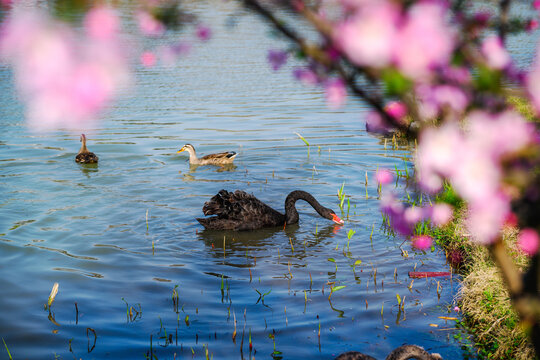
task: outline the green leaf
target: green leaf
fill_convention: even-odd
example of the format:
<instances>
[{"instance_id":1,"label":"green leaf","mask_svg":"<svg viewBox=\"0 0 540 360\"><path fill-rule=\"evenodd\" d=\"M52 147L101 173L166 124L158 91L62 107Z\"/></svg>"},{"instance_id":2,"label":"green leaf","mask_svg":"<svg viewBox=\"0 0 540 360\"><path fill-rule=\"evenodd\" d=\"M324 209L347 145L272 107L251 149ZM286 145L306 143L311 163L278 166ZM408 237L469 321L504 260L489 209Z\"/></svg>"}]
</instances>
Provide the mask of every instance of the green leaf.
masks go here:
<instances>
[{"instance_id":1,"label":"green leaf","mask_svg":"<svg viewBox=\"0 0 540 360\"><path fill-rule=\"evenodd\" d=\"M341 286L336 286L331 288L331 293L341 290L347 287L344 285L339 285Z\"/></svg>"}]
</instances>

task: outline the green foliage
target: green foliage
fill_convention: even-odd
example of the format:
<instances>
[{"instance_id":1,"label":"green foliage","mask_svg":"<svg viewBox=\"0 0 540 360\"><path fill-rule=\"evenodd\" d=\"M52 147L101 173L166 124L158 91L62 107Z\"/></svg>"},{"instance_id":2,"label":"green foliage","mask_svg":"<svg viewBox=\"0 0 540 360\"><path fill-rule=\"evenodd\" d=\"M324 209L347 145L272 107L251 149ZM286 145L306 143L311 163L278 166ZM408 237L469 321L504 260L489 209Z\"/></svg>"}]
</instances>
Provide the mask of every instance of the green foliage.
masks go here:
<instances>
[{"instance_id":1,"label":"green foliage","mask_svg":"<svg viewBox=\"0 0 540 360\"><path fill-rule=\"evenodd\" d=\"M398 71L395 69L388 69L383 72L382 79L385 86L385 93L389 96L397 96L402 95L409 91L412 87L413 83Z\"/></svg>"}]
</instances>

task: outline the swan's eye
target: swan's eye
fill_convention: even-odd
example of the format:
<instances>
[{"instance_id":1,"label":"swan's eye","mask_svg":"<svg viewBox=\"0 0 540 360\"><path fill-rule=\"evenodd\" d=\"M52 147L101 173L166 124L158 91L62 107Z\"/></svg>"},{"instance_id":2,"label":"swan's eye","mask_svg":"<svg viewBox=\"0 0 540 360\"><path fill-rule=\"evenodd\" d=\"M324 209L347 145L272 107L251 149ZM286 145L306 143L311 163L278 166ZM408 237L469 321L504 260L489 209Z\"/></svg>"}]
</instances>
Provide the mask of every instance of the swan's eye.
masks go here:
<instances>
[{"instance_id":1,"label":"swan's eye","mask_svg":"<svg viewBox=\"0 0 540 360\"><path fill-rule=\"evenodd\" d=\"M344 221L338 217L334 212L332 215L332 220L336 223L340 225L343 225L344 223Z\"/></svg>"}]
</instances>

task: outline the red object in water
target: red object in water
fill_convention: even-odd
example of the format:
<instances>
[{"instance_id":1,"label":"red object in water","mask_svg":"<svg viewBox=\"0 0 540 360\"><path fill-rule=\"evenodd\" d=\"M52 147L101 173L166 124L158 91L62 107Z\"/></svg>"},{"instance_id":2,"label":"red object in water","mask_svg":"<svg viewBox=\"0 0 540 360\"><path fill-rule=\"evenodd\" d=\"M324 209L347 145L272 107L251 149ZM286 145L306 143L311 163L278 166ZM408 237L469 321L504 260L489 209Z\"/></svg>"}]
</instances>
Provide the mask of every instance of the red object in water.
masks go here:
<instances>
[{"instance_id":1,"label":"red object in water","mask_svg":"<svg viewBox=\"0 0 540 360\"><path fill-rule=\"evenodd\" d=\"M448 272L416 272L412 271L408 273L409 277L414 278L437 277L440 276L450 276L450 273Z\"/></svg>"}]
</instances>

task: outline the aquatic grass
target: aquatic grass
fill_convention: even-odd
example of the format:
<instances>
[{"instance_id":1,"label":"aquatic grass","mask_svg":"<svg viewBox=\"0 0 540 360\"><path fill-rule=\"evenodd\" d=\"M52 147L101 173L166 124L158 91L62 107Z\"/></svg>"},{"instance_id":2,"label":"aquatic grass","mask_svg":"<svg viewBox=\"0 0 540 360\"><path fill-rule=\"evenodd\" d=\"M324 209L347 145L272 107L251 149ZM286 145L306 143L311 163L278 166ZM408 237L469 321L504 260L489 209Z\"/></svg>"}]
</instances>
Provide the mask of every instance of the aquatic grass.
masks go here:
<instances>
[{"instance_id":1,"label":"aquatic grass","mask_svg":"<svg viewBox=\"0 0 540 360\"><path fill-rule=\"evenodd\" d=\"M87 347L88 353L92 352L96 345L97 338L97 334L95 330L93 328L87 327L86 329L87 341L88 339ZM92 332L93 336L94 336L93 343L92 347L90 347L90 341L89 332Z\"/></svg>"},{"instance_id":2,"label":"aquatic grass","mask_svg":"<svg viewBox=\"0 0 540 360\"><path fill-rule=\"evenodd\" d=\"M309 158L310 150L310 145L308 141L301 135L299 133L295 132L296 135L304 142L307 147L307 152ZM319 150L320 152L320 148L319 146Z\"/></svg>"},{"instance_id":3,"label":"aquatic grass","mask_svg":"<svg viewBox=\"0 0 540 360\"><path fill-rule=\"evenodd\" d=\"M340 188L339 190L338 188L338 198L340 202L339 205L341 211L343 214L343 204L345 199L345 195L344 188L345 182L343 182Z\"/></svg>"},{"instance_id":4,"label":"aquatic grass","mask_svg":"<svg viewBox=\"0 0 540 360\"><path fill-rule=\"evenodd\" d=\"M149 209L147 209L146 212L146 228L147 234L149 230L148 219L148 215Z\"/></svg>"},{"instance_id":5,"label":"aquatic grass","mask_svg":"<svg viewBox=\"0 0 540 360\"><path fill-rule=\"evenodd\" d=\"M12 360L12 357L9 350L7 345L3 337L2 338L3 342L9 358L9 360Z\"/></svg>"},{"instance_id":6,"label":"aquatic grass","mask_svg":"<svg viewBox=\"0 0 540 360\"><path fill-rule=\"evenodd\" d=\"M140 303L135 304L138 305L138 310L133 307L134 306L129 306L128 302L122 297L121 299L125 302L126 306L126 312L127 322L133 322L138 319L142 319L142 308Z\"/></svg>"},{"instance_id":7,"label":"aquatic grass","mask_svg":"<svg viewBox=\"0 0 540 360\"><path fill-rule=\"evenodd\" d=\"M349 251L349 244L352 237L356 232L355 230L351 229L350 229L347 234L347 240L348 238L347 245L347 251Z\"/></svg>"},{"instance_id":8,"label":"aquatic grass","mask_svg":"<svg viewBox=\"0 0 540 360\"><path fill-rule=\"evenodd\" d=\"M179 295L177 289L179 285L175 285L173 289L172 295L173 307L175 313L179 313Z\"/></svg>"},{"instance_id":9,"label":"aquatic grass","mask_svg":"<svg viewBox=\"0 0 540 360\"><path fill-rule=\"evenodd\" d=\"M261 304L268 307L264 302L265 296L270 294L272 290L271 289L267 292L265 293L261 293L259 290L255 289L254 289L259 295L259 297L256 303L257 305L261 300Z\"/></svg>"},{"instance_id":10,"label":"aquatic grass","mask_svg":"<svg viewBox=\"0 0 540 360\"><path fill-rule=\"evenodd\" d=\"M47 302L46 309L48 309L49 313L51 311L51 307L58 293L59 285L57 282L55 282L52 288Z\"/></svg>"},{"instance_id":11,"label":"aquatic grass","mask_svg":"<svg viewBox=\"0 0 540 360\"><path fill-rule=\"evenodd\" d=\"M328 299L330 302L331 297L333 294L333 293L343 289L347 287L346 285L340 285L338 286L331 286L330 290L330 294L329 294Z\"/></svg>"},{"instance_id":12,"label":"aquatic grass","mask_svg":"<svg viewBox=\"0 0 540 360\"><path fill-rule=\"evenodd\" d=\"M328 258L327 260L330 262L334 263L335 267L335 273L336 271L336 274L338 269L337 264L334 258Z\"/></svg>"}]
</instances>

